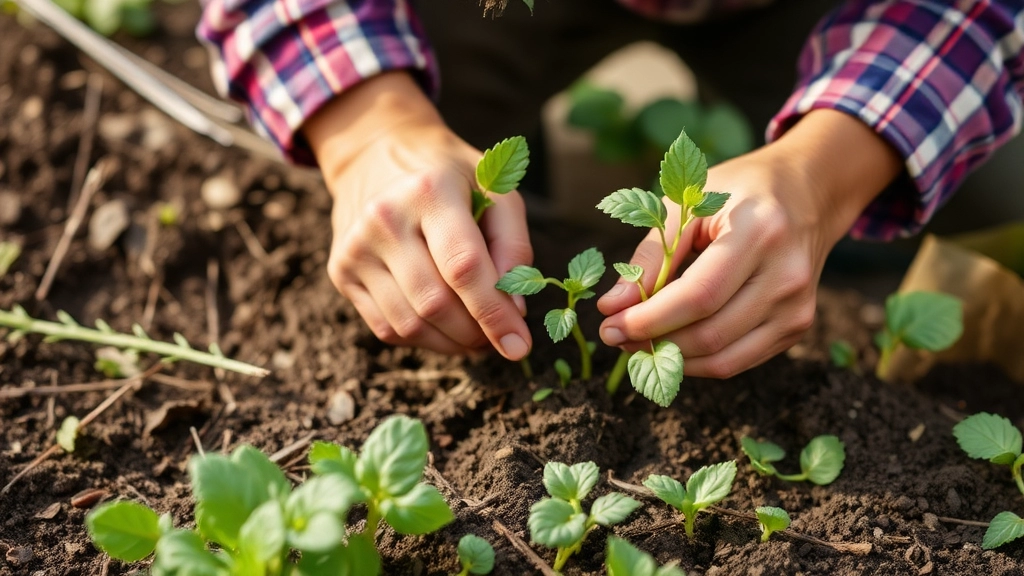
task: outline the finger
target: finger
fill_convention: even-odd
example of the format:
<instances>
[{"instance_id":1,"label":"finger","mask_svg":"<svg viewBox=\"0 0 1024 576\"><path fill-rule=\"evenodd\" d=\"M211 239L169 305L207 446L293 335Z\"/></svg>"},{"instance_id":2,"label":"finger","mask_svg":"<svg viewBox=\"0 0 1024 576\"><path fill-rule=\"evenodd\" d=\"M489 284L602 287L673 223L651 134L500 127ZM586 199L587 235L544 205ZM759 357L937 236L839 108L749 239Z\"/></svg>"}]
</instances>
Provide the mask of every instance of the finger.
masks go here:
<instances>
[{"instance_id":1,"label":"finger","mask_svg":"<svg viewBox=\"0 0 1024 576\"><path fill-rule=\"evenodd\" d=\"M759 365L787 349L800 340L800 336L796 334L780 338L778 329L766 322L721 351L707 356L684 359L684 373L688 376L704 377L724 379Z\"/></svg>"},{"instance_id":2,"label":"finger","mask_svg":"<svg viewBox=\"0 0 1024 576\"><path fill-rule=\"evenodd\" d=\"M528 329L517 308L509 297L494 287L499 277L489 253L481 231L469 211L459 206L447 206L424 217L423 232L431 255L446 283L453 289L494 347L509 360L519 360L529 352L531 339Z\"/></svg>"},{"instance_id":3,"label":"finger","mask_svg":"<svg viewBox=\"0 0 1024 576\"><path fill-rule=\"evenodd\" d=\"M684 358L707 356L723 350L765 322L776 304L774 294L766 290L763 282L752 281L741 288L736 294L720 311L708 318L703 319L665 335L664 339L670 340L679 346Z\"/></svg>"},{"instance_id":4,"label":"finger","mask_svg":"<svg viewBox=\"0 0 1024 576\"><path fill-rule=\"evenodd\" d=\"M516 191L508 194L495 196L495 204L485 211L479 224L488 247L491 258L499 277L518 265L531 265L533 261L533 252L528 230L525 205L520 195ZM526 312L525 298L519 294L511 297L522 315Z\"/></svg>"}]
</instances>

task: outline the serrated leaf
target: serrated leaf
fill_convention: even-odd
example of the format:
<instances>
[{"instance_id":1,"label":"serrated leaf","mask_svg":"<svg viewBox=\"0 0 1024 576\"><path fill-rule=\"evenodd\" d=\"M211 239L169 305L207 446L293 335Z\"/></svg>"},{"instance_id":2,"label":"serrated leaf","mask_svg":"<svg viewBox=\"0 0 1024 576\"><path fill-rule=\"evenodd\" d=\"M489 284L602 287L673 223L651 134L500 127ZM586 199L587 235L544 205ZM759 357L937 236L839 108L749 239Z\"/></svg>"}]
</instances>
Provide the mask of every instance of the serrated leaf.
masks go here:
<instances>
[{"instance_id":1,"label":"serrated leaf","mask_svg":"<svg viewBox=\"0 0 1024 576\"><path fill-rule=\"evenodd\" d=\"M311 447L308 458L311 469L315 474L322 474L339 473L354 480L357 457L354 451L334 443L319 441L315 441Z\"/></svg>"},{"instance_id":2,"label":"serrated leaf","mask_svg":"<svg viewBox=\"0 0 1024 576\"><path fill-rule=\"evenodd\" d=\"M396 415L388 418L371 432L364 445L356 465L356 476L360 484L379 498L400 496L410 491L421 479L426 462L428 449L428 442L425 429L422 423L403 415Z\"/></svg>"},{"instance_id":3,"label":"serrated leaf","mask_svg":"<svg viewBox=\"0 0 1024 576\"><path fill-rule=\"evenodd\" d=\"M590 521L596 524L607 527L621 522L640 506L639 502L632 498L620 493L614 492L596 499L591 506L590 513Z\"/></svg>"},{"instance_id":4,"label":"serrated leaf","mask_svg":"<svg viewBox=\"0 0 1024 576\"><path fill-rule=\"evenodd\" d=\"M119 501L101 505L86 516L86 526L90 536L96 546L113 558L127 562L133 562L143 559L153 552L162 534L159 525L159 518L155 512L146 506L133 502Z\"/></svg>"},{"instance_id":5,"label":"serrated leaf","mask_svg":"<svg viewBox=\"0 0 1024 576\"><path fill-rule=\"evenodd\" d=\"M61 425L56 434L56 441L65 452L72 453L75 449L75 444L78 433L78 426L80 422L78 418L74 416L68 416L63 420Z\"/></svg>"},{"instance_id":6,"label":"serrated leaf","mask_svg":"<svg viewBox=\"0 0 1024 576\"><path fill-rule=\"evenodd\" d=\"M1009 465L1022 453L1022 433L1006 418L998 415L982 412L968 417L954 426L953 433L959 445L970 457L989 460L996 464Z\"/></svg>"},{"instance_id":7,"label":"serrated leaf","mask_svg":"<svg viewBox=\"0 0 1024 576\"><path fill-rule=\"evenodd\" d=\"M659 181L665 196L677 204L693 208L693 202L696 193L700 193L706 184L707 174L707 162L704 155L683 130L666 153L662 162ZM687 203L688 198L692 203Z\"/></svg>"},{"instance_id":8,"label":"serrated leaf","mask_svg":"<svg viewBox=\"0 0 1024 576\"><path fill-rule=\"evenodd\" d=\"M606 564L608 576L654 576L657 565L653 557L641 551L625 540L614 536L610 536L607 543Z\"/></svg>"},{"instance_id":9,"label":"serrated leaf","mask_svg":"<svg viewBox=\"0 0 1024 576\"><path fill-rule=\"evenodd\" d=\"M680 350L677 345L669 341L664 341L655 345L654 355L643 349L636 352L629 358L627 366L631 381L635 389L648 399L663 407L667 407L674 399L678 393L683 379L683 358Z\"/></svg>"},{"instance_id":10,"label":"serrated leaf","mask_svg":"<svg viewBox=\"0 0 1024 576\"><path fill-rule=\"evenodd\" d=\"M476 177L478 185L485 191L503 194L516 189L524 176L529 162L529 151L525 137L515 136L504 140L493 147L485 151L476 168Z\"/></svg>"},{"instance_id":11,"label":"serrated leaf","mask_svg":"<svg viewBox=\"0 0 1024 576\"><path fill-rule=\"evenodd\" d=\"M577 293L583 292L585 288L582 282L574 278L567 278L563 280L563 285L566 291L570 293Z\"/></svg>"},{"instance_id":12,"label":"serrated leaf","mask_svg":"<svg viewBox=\"0 0 1024 576\"><path fill-rule=\"evenodd\" d=\"M595 463L587 461L574 464L570 466L559 462L548 462L545 466L543 476L543 483L549 494L553 497L568 501L583 501L599 480L599 469Z\"/></svg>"},{"instance_id":13,"label":"serrated leaf","mask_svg":"<svg viewBox=\"0 0 1024 576\"><path fill-rule=\"evenodd\" d=\"M724 206L730 197L731 193L708 192L704 192L700 201L693 208L693 216L699 218L712 216L720 211Z\"/></svg>"},{"instance_id":14,"label":"serrated leaf","mask_svg":"<svg viewBox=\"0 0 1024 576\"><path fill-rule=\"evenodd\" d=\"M599 282L606 269L603 254L595 248L589 248L572 258L568 266L569 277L579 281L583 289L591 288Z\"/></svg>"},{"instance_id":15,"label":"serrated leaf","mask_svg":"<svg viewBox=\"0 0 1024 576\"><path fill-rule=\"evenodd\" d=\"M581 513L577 513L570 503L556 498L546 498L531 506L528 523L532 541L545 546L554 548L570 546L582 539L584 535L587 516Z\"/></svg>"},{"instance_id":16,"label":"serrated leaf","mask_svg":"<svg viewBox=\"0 0 1024 576\"><path fill-rule=\"evenodd\" d=\"M408 535L419 535L431 533L439 529L454 520L454 515L444 498L435 487L424 483L420 483L407 493L401 496L384 500L381 504L381 510L387 523L398 533Z\"/></svg>"},{"instance_id":17,"label":"serrated leaf","mask_svg":"<svg viewBox=\"0 0 1024 576\"><path fill-rule=\"evenodd\" d=\"M614 264L613 267L622 278L629 282L637 282L643 277L644 270L642 266L619 262Z\"/></svg>"},{"instance_id":18,"label":"serrated leaf","mask_svg":"<svg viewBox=\"0 0 1024 576\"><path fill-rule=\"evenodd\" d=\"M762 527L763 535L762 541L766 540L771 533L784 530L790 525L791 521L790 517L784 509L776 507L762 506L755 509L756 516Z\"/></svg>"},{"instance_id":19,"label":"serrated leaf","mask_svg":"<svg viewBox=\"0 0 1024 576\"><path fill-rule=\"evenodd\" d=\"M652 475L643 481L643 485L652 491L654 495L669 505L681 511L685 500L687 500L687 491L681 483L670 477L662 475Z\"/></svg>"},{"instance_id":20,"label":"serrated leaf","mask_svg":"<svg viewBox=\"0 0 1024 576\"><path fill-rule=\"evenodd\" d=\"M774 475L776 471L775 467L770 463L782 460L785 455L785 451L779 446L771 442L761 442L757 441L752 438L745 436L741 438L741 449L750 459L752 467L761 475Z\"/></svg>"},{"instance_id":21,"label":"serrated leaf","mask_svg":"<svg viewBox=\"0 0 1024 576\"><path fill-rule=\"evenodd\" d=\"M686 491L697 507L704 508L725 499L731 492L736 473L736 463L732 460L703 467L694 472L686 482Z\"/></svg>"},{"instance_id":22,"label":"serrated leaf","mask_svg":"<svg viewBox=\"0 0 1024 576\"><path fill-rule=\"evenodd\" d=\"M458 555L462 568L469 573L479 575L484 575L490 573L493 568L495 556L493 548L486 540L473 534L466 534L460 539L457 550Z\"/></svg>"},{"instance_id":23,"label":"serrated leaf","mask_svg":"<svg viewBox=\"0 0 1024 576\"><path fill-rule=\"evenodd\" d=\"M933 351L940 351L953 345L963 333L963 305L959 299L947 294L919 291L920 292L899 293L889 296L886 301L886 325L889 332L899 341L911 348Z\"/></svg>"},{"instance_id":24,"label":"serrated leaf","mask_svg":"<svg viewBox=\"0 0 1024 576\"><path fill-rule=\"evenodd\" d=\"M990 550L1003 545L1024 536L1024 520L1013 513L1008 511L1004 511L996 515L992 520L984 536L982 546L985 550Z\"/></svg>"},{"instance_id":25,"label":"serrated leaf","mask_svg":"<svg viewBox=\"0 0 1024 576\"><path fill-rule=\"evenodd\" d=\"M152 576L175 576L179 575L198 576L227 576L230 572L228 566L217 556L208 550L202 538L194 532L185 530L174 530L160 538L156 546L156 553L152 567Z\"/></svg>"},{"instance_id":26,"label":"serrated leaf","mask_svg":"<svg viewBox=\"0 0 1024 576\"><path fill-rule=\"evenodd\" d=\"M557 343L567 337L576 324L577 318L576 312L570 308L550 310L545 316L544 324L552 341Z\"/></svg>"},{"instance_id":27,"label":"serrated leaf","mask_svg":"<svg viewBox=\"0 0 1024 576\"><path fill-rule=\"evenodd\" d=\"M611 194L600 201L596 207L610 216L635 227L664 229L667 216L667 210L661 199L651 192L638 188L621 189Z\"/></svg>"},{"instance_id":28,"label":"serrated leaf","mask_svg":"<svg viewBox=\"0 0 1024 576\"><path fill-rule=\"evenodd\" d=\"M822 435L814 438L801 452L800 461L802 473L806 475L811 482L820 485L826 485L832 483L840 474L844 465L845 457L845 451L844 444L835 435Z\"/></svg>"},{"instance_id":29,"label":"serrated leaf","mask_svg":"<svg viewBox=\"0 0 1024 576\"><path fill-rule=\"evenodd\" d=\"M547 285L547 281L541 272L535 268L523 265L518 265L508 272L499 280L495 286L496 288L509 294L522 295L532 295L538 293Z\"/></svg>"}]
</instances>

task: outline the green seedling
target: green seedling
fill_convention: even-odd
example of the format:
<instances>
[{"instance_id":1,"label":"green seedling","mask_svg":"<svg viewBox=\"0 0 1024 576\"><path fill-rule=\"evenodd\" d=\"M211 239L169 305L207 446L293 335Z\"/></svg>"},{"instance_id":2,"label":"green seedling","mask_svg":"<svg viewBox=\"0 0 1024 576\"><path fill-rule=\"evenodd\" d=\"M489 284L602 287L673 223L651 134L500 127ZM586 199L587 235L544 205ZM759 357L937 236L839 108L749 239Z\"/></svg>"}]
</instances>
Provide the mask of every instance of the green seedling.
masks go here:
<instances>
[{"instance_id":1,"label":"green seedling","mask_svg":"<svg viewBox=\"0 0 1024 576\"><path fill-rule=\"evenodd\" d=\"M2 278L6 275L13 263L17 260L21 253L21 248L18 243L5 241L0 243L0 278Z\"/></svg>"},{"instance_id":2,"label":"green seedling","mask_svg":"<svg viewBox=\"0 0 1024 576\"><path fill-rule=\"evenodd\" d=\"M665 197L680 214L675 231L666 229L669 209L655 193L638 188L622 189L605 198L596 206L607 214L627 224L658 231L663 251L663 261L650 294L643 289L645 271L641 266L617 262L613 266L626 281L636 283L640 288L641 300L646 300L661 290L667 284L673 258L678 248L684 230L695 219L714 215L720 211L731 194L704 191L707 179L707 158L684 131L679 134L666 153L662 162L659 181ZM612 394L617 390L623 374L627 369L634 387L643 395L661 406L668 406L677 395L683 378L684 359L677 345L667 341L651 344L651 351L641 350L631 355L624 351L609 377L606 388Z\"/></svg>"},{"instance_id":3,"label":"green seedling","mask_svg":"<svg viewBox=\"0 0 1024 576\"><path fill-rule=\"evenodd\" d=\"M597 498L591 505L589 514L583 511L582 504L599 480L599 468L592 462L584 462L570 466L555 462L550 462L545 466L543 482L550 496L531 506L528 522L532 541L557 550L555 561L552 567L556 572L561 571L568 559L581 549L587 535L599 526L607 527L620 523L641 504L624 494L613 492Z\"/></svg>"},{"instance_id":4,"label":"green seedling","mask_svg":"<svg viewBox=\"0 0 1024 576\"><path fill-rule=\"evenodd\" d=\"M157 354L167 363L183 360L253 376L261 377L270 374L268 370L225 357L216 344L211 344L208 353L193 348L181 334L174 333L174 344L152 340L139 324L133 325L134 336L116 332L103 320L96 320L96 330L79 325L67 312L57 311L58 323L34 319L20 306L16 305L11 311L0 310L0 326L12 329L7 335L8 340L14 342L29 334L41 334L46 336L43 342L56 342L66 340L89 342L129 351L144 352Z\"/></svg>"},{"instance_id":5,"label":"green seedling","mask_svg":"<svg viewBox=\"0 0 1024 576\"><path fill-rule=\"evenodd\" d=\"M614 536L610 536L607 543L606 558L607 576L686 576L685 572L673 563L659 567L652 556L638 549L625 540Z\"/></svg>"},{"instance_id":6,"label":"green seedling","mask_svg":"<svg viewBox=\"0 0 1024 576\"><path fill-rule=\"evenodd\" d=\"M1006 417L982 412L968 417L953 427L953 433L960 447L972 458L984 459L996 464L1010 467L1012 476L1020 492L1024 496L1024 476L1021 471L1024 466L1024 453L1022 453L1022 433ZM1008 510L999 513L990 523L983 540L983 548L992 549L1024 536L1024 520Z\"/></svg>"},{"instance_id":7,"label":"green seedling","mask_svg":"<svg viewBox=\"0 0 1024 576\"><path fill-rule=\"evenodd\" d=\"M772 533L782 531L788 528L791 522L790 516L784 509L776 507L766 506L762 506L755 509L756 516L762 529L761 542L767 542Z\"/></svg>"},{"instance_id":8,"label":"green seedling","mask_svg":"<svg viewBox=\"0 0 1024 576\"><path fill-rule=\"evenodd\" d=\"M829 345L829 353L832 363L837 367L857 371L857 352L850 343L844 340L836 340Z\"/></svg>"},{"instance_id":9,"label":"green seedling","mask_svg":"<svg viewBox=\"0 0 1024 576\"><path fill-rule=\"evenodd\" d=\"M56 433L56 442L65 452L70 453L74 452L78 433L78 429L80 421L76 416L68 416L62 422L60 427Z\"/></svg>"},{"instance_id":10,"label":"green seedling","mask_svg":"<svg viewBox=\"0 0 1024 576\"><path fill-rule=\"evenodd\" d=\"M57 4L70 14L83 21L96 31L106 36L110 36L119 30L123 30L135 36L145 36L152 32L156 26L151 6L151 0L55 0Z\"/></svg>"},{"instance_id":11,"label":"green seedling","mask_svg":"<svg viewBox=\"0 0 1024 576\"><path fill-rule=\"evenodd\" d=\"M93 366L97 371L109 378L128 378L133 377L141 373L139 366L139 356L137 350L123 350L113 347L103 347L96 350L96 361Z\"/></svg>"},{"instance_id":12,"label":"green seedling","mask_svg":"<svg viewBox=\"0 0 1024 576\"><path fill-rule=\"evenodd\" d=\"M581 377L586 380L592 377L591 357L592 346L584 337L578 324L575 306L578 301L591 298L596 294L590 289L598 283L606 269L602 253L595 248L590 248L572 258L568 266L569 276L562 281L544 276L538 269L523 265L517 266L503 276L495 287L511 295L535 295L549 285L557 286L568 294L568 307L551 310L546 314L544 322L550 337L556 343L572 334L580 350L581 368Z\"/></svg>"},{"instance_id":13,"label":"green seedling","mask_svg":"<svg viewBox=\"0 0 1024 576\"><path fill-rule=\"evenodd\" d=\"M180 216L178 208L173 203L161 203L157 210L157 219L160 224L165 227L170 228L177 226L179 223Z\"/></svg>"},{"instance_id":14,"label":"green seedling","mask_svg":"<svg viewBox=\"0 0 1024 576\"><path fill-rule=\"evenodd\" d=\"M880 350L880 358L875 372L880 378L887 373L892 354L900 344L912 349L936 352L952 346L961 337L963 330L963 302L955 297L943 293L919 291L915 292L891 294L887 299L885 306L885 328L875 336L875 341Z\"/></svg>"},{"instance_id":15,"label":"green seedling","mask_svg":"<svg viewBox=\"0 0 1024 576\"><path fill-rule=\"evenodd\" d=\"M198 574L213 576L252 576L357 574L375 576L381 571L374 535L382 518L399 534L423 534L437 530L454 518L437 489L420 482L426 461L427 443L423 424L400 415L387 419L370 434L360 455L342 446L320 442L311 449L310 462L315 476L293 490L284 473L261 452L249 446L241 446L229 456L217 454L196 455L190 460L188 468L195 500L196 530L175 529L169 513L160 518L152 509L135 503L122 501L101 505L86 516L86 526L95 544L112 557L130 563L155 553L152 570L153 575ZM350 531L345 527L349 511L355 504L367 505L367 521L362 531Z\"/></svg>"},{"instance_id":16,"label":"green seedling","mask_svg":"<svg viewBox=\"0 0 1024 576\"><path fill-rule=\"evenodd\" d=\"M741 439L741 449L750 459L751 467L761 475L774 476L786 481L809 481L818 485L826 485L832 483L842 471L845 460L845 446L835 435L824 435L813 438L801 452L800 457L801 472L797 474L780 474L773 463L780 461L785 457L785 451L779 446L770 442L760 442L746 436Z\"/></svg>"},{"instance_id":17,"label":"green seedling","mask_svg":"<svg viewBox=\"0 0 1024 576\"><path fill-rule=\"evenodd\" d=\"M475 221L479 221L486 209L494 203L487 194L505 194L518 188L529 164L529 150L525 137L515 136L504 140L485 151L475 170L476 186L472 191L471 198L472 210Z\"/></svg>"},{"instance_id":18,"label":"green seedling","mask_svg":"<svg viewBox=\"0 0 1024 576\"><path fill-rule=\"evenodd\" d=\"M466 576L470 574L481 575L489 574L493 569L495 554L491 545L484 539L472 534L467 534L461 538L457 549L461 570L457 576Z\"/></svg>"},{"instance_id":19,"label":"green seedling","mask_svg":"<svg viewBox=\"0 0 1024 576\"><path fill-rule=\"evenodd\" d=\"M731 492L736 473L736 461L728 461L700 468L690 476L685 485L670 477L661 475L650 475L643 483L657 497L683 514L685 531L689 538L693 539L696 516L705 509L725 499Z\"/></svg>"}]
</instances>

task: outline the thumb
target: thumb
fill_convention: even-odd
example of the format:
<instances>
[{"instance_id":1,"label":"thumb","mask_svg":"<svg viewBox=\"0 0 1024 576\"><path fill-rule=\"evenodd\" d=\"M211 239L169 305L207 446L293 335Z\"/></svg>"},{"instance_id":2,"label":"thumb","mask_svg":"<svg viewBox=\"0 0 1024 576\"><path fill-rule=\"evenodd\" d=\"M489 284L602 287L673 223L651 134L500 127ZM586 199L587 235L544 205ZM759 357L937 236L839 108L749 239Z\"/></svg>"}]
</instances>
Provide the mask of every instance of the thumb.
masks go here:
<instances>
[{"instance_id":1,"label":"thumb","mask_svg":"<svg viewBox=\"0 0 1024 576\"><path fill-rule=\"evenodd\" d=\"M499 275L503 275L516 266L521 265L531 265L533 261L533 251L529 236L525 206L521 196L516 191L503 195L493 195L494 204L485 211L480 221L481 230L487 243L490 256ZM513 299L521 314L525 315L526 309L524 297L516 295Z\"/></svg>"}]
</instances>

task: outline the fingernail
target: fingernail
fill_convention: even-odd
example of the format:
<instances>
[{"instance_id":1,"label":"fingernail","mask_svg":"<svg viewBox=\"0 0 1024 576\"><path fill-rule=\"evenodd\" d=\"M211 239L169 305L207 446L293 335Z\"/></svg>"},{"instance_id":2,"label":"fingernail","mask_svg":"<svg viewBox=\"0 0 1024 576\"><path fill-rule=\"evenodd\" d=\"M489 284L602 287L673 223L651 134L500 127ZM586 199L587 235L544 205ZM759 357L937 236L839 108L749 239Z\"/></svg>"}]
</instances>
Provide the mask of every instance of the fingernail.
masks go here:
<instances>
[{"instance_id":1,"label":"fingernail","mask_svg":"<svg viewBox=\"0 0 1024 576\"><path fill-rule=\"evenodd\" d=\"M612 298L616 297L620 295L624 292L626 288L626 283L620 282L614 285L602 298Z\"/></svg>"},{"instance_id":2,"label":"fingernail","mask_svg":"<svg viewBox=\"0 0 1024 576\"><path fill-rule=\"evenodd\" d=\"M521 358L527 354L528 350L528 346L524 339L517 334L511 333L502 337L499 342L506 356L515 359Z\"/></svg>"},{"instance_id":3,"label":"fingernail","mask_svg":"<svg viewBox=\"0 0 1024 576\"><path fill-rule=\"evenodd\" d=\"M608 327L601 330L601 337L605 344L609 346L617 346L626 340L622 332L618 328Z\"/></svg>"}]
</instances>

